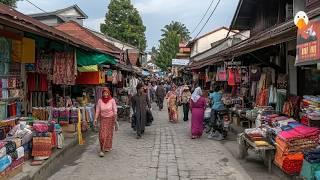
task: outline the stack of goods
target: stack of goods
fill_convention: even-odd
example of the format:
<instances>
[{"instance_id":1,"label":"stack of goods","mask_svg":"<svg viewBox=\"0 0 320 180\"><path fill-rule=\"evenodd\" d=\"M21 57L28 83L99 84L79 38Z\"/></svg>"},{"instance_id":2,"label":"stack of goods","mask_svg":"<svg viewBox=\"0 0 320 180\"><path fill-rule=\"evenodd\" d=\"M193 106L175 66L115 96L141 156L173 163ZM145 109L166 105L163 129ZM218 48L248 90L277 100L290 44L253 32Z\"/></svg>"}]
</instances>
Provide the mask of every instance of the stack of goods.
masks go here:
<instances>
[{"instance_id":1,"label":"stack of goods","mask_svg":"<svg viewBox=\"0 0 320 180\"><path fill-rule=\"evenodd\" d=\"M300 175L302 177L305 179L310 180L315 179L317 170L319 173L320 171L320 149L316 149L312 150L304 152L304 159L302 169Z\"/></svg>"},{"instance_id":2,"label":"stack of goods","mask_svg":"<svg viewBox=\"0 0 320 180\"><path fill-rule=\"evenodd\" d=\"M24 145L30 144L32 137L32 133L28 126L22 123L23 124L19 124L12 128L5 140L1 141L0 142L0 168L1 176L8 175L11 173L15 171L20 171L22 170L22 166L25 160L25 150Z\"/></svg>"},{"instance_id":3,"label":"stack of goods","mask_svg":"<svg viewBox=\"0 0 320 180\"><path fill-rule=\"evenodd\" d=\"M47 120L49 119L49 115L51 112L50 108L42 107L33 107L32 110L32 116L40 120Z\"/></svg>"},{"instance_id":4,"label":"stack of goods","mask_svg":"<svg viewBox=\"0 0 320 180\"><path fill-rule=\"evenodd\" d=\"M303 161L303 156L302 152L308 150L313 149L317 146L319 139L319 128L313 128L302 125L296 122L289 122L285 130L281 131L276 138L276 147L275 164L281 168L285 172L288 174L295 174L300 173Z\"/></svg>"},{"instance_id":5,"label":"stack of goods","mask_svg":"<svg viewBox=\"0 0 320 180\"><path fill-rule=\"evenodd\" d=\"M301 107L303 114L302 119L301 117L301 122L306 125L311 126L315 126L320 127L320 123L317 123L320 118L320 96L303 96L304 99L302 100Z\"/></svg>"},{"instance_id":6,"label":"stack of goods","mask_svg":"<svg viewBox=\"0 0 320 180\"><path fill-rule=\"evenodd\" d=\"M33 125L34 132L32 148L32 156L34 157L34 161L33 164L37 164L42 161L47 159L51 156L52 152L52 135L53 134L49 133L49 127L47 123L45 122L35 122Z\"/></svg>"},{"instance_id":7,"label":"stack of goods","mask_svg":"<svg viewBox=\"0 0 320 180\"><path fill-rule=\"evenodd\" d=\"M52 111L52 120L59 122L59 124L64 125L65 125L69 124L70 114L70 112L71 108L53 108Z\"/></svg>"},{"instance_id":8,"label":"stack of goods","mask_svg":"<svg viewBox=\"0 0 320 180\"><path fill-rule=\"evenodd\" d=\"M267 141L265 137L266 135L266 131L264 129L258 128L253 128L249 129L245 129L245 132L244 133L247 138L252 142L254 142L257 147L267 146L271 146Z\"/></svg>"},{"instance_id":9,"label":"stack of goods","mask_svg":"<svg viewBox=\"0 0 320 180\"><path fill-rule=\"evenodd\" d=\"M24 159L26 160L30 158L31 152L31 146L33 134L31 130L31 127L25 124L27 123L23 122L20 122L19 124L12 128L12 130L8 133L8 137L13 138L20 139L21 141L21 145L24 149Z\"/></svg>"},{"instance_id":10,"label":"stack of goods","mask_svg":"<svg viewBox=\"0 0 320 180\"><path fill-rule=\"evenodd\" d=\"M256 126L259 127L262 125L265 125L266 123L263 119L262 121L262 116L266 116L274 114L274 109L270 106L265 106L261 107L257 107L255 108L257 113L257 116L255 120Z\"/></svg>"}]
</instances>

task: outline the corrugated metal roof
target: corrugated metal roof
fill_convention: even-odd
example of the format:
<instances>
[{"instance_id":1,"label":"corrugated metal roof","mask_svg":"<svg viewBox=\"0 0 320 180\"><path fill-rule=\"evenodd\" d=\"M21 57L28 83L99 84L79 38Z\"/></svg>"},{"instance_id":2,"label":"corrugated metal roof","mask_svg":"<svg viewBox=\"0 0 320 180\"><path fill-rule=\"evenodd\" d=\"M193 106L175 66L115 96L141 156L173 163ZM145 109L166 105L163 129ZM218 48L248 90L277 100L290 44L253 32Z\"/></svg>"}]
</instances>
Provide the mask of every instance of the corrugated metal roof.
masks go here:
<instances>
[{"instance_id":1,"label":"corrugated metal roof","mask_svg":"<svg viewBox=\"0 0 320 180\"><path fill-rule=\"evenodd\" d=\"M4 26L8 26L22 31L31 33L51 39L55 40L62 41L69 44L86 49L94 50L99 52L101 52L90 45L85 43L82 41L75 38L56 29L48 26L37 20L22 13L21 13L10 7L0 3L0 24L3 24Z\"/></svg>"},{"instance_id":2,"label":"corrugated metal roof","mask_svg":"<svg viewBox=\"0 0 320 180\"><path fill-rule=\"evenodd\" d=\"M107 42L94 34L86 28L73 21L69 21L69 22L64 23L57 26L55 28L67 34L88 44L89 44L95 48L115 56L117 56L118 59L121 52L121 50L120 49L110 43Z\"/></svg>"}]
</instances>

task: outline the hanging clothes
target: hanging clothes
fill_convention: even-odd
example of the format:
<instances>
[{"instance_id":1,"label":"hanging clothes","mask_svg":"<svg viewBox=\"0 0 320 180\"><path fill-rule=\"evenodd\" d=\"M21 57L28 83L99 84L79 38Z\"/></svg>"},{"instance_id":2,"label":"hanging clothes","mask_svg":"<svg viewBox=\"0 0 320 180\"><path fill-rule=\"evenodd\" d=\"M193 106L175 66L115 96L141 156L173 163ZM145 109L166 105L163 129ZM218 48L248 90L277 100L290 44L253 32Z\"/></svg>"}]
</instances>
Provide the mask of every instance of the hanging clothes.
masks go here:
<instances>
[{"instance_id":1,"label":"hanging clothes","mask_svg":"<svg viewBox=\"0 0 320 180\"><path fill-rule=\"evenodd\" d=\"M55 53L54 56L53 75L53 82L54 84L73 85L75 84L76 76L75 66L75 62L74 53L72 52L64 52L62 53Z\"/></svg>"},{"instance_id":2,"label":"hanging clothes","mask_svg":"<svg viewBox=\"0 0 320 180\"><path fill-rule=\"evenodd\" d=\"M260 80L261 72L259 68L253 67L252 67L250 71L250 80L253 81L259 81Z\"/></svg>"},{"instance_id":3,"label":"hanging clothes","mask_svg":"<svg viewBox=\"0 0 320 180\"><path fill-rule=\"evenodd\" d=\"M236 70L232 68L228 69L228 85L231 86L235 86L236 85L235 78L236 80L235 73Z\"/></svg>"}]
</instances>

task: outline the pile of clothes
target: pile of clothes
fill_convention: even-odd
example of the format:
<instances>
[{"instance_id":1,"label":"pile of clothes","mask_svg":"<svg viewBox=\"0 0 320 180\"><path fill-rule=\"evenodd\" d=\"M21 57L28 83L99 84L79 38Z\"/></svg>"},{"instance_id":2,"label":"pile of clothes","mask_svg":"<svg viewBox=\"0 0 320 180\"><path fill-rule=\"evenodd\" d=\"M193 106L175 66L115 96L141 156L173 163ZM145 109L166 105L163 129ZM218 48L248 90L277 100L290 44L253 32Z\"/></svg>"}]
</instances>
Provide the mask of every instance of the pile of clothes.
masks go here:
<instances>
[{"instance_id":1,"label":"pile of clothes","mask_svg":"<svg viewBox=\"0 0 320 180\"><path fill-rule=\"evenodd\" d=\"M320 150L319 148L317 149L306 151L304 153L304 159L302 169L300 175L302 177L305 179L309 180L316 179L316 174L320 174Z\"/></svg>"},{"instance_id":2,"label":"pile of clothes","mask_svg":"<svg viewBox=\"0 0 320 180\"><path fill-rule=\"evenodd\" d=\"M305 126L300 124L297 122L289 122L285 130L281 131L276 138L276 147L275 164L281 168L285 172L291 175L300 173L302 166L303 160L303 156L302 152L304 151L313 149L317 147L319 139L319 129Z\"/></svg>"},{"instance_id":3,"label":"pile of clothes","mask_svg":"<svg viewBox=\"0 0 320 180\"><path fill-rule=\"evenodd\" d=\"M303 114L301 121L302 123L309 126L313 126L320 127L320 122L319 124L320 116L320 96L303 96L304 99L302 100L301 107Z\"/></svg>"},{"instance_id":4,"label":"pile of clothes","mask_svg":"<svg viewBox=\"0 0 320 180\"><path fill-rule=\"evenodd\" d=\"M22 168L22 166L26 159L26 153L27 155L30 151L29 149L32 138L32 132L30 126L27 126L25 123L21 122L21 123L13 127L7 135L7 136L4 140L0 141L0 177L4 176L9 173L16 170L18 168Z\"/></svg>"},{"instance_id":5,"label":"pile of clothes","mask_svg":"<svg viewBox=\"0 0 320 180\"><path fill-rule=\"evenodd\" d=\"M266 131L265 133L265 129L259 128L252 128L250 129L245 129L244 135L252 142L254 142L257 147L266 146L270 146L270 145L267 141L265 137Z\"/></svg>"},{"instance_id":6,"label":"pile of clothes","mask_svg":"<svg viewBox=\"0 0 320 180\"><path fill-rule=\"evenodd\" d=\"M34 133L33 131L32 152L32 156L34 157L34 161L31 163L34 165L40 165L43 161L47 159L51 156L53 147L54 148L62 148L64 139L61 128L61 126L54 121L38 121L33 123L33 127Z\"/></svg>"}]
</instances>

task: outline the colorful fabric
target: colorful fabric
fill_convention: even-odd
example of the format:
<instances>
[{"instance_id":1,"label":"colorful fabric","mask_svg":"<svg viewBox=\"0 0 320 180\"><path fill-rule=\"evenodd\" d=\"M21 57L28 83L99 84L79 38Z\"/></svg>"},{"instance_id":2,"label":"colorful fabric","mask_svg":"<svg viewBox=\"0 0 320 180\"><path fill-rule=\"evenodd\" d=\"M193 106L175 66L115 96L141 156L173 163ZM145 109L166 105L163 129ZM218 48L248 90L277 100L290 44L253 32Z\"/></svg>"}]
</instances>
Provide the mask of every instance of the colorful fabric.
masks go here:
<instances>
[{"instance_id":1,"label":"colorful fabric","mask_svg":"<svg viewBox=\"0 0 320 180\"><path fill-rule=\"evenodd\" d=\"M8 155L5 156L1 158L0 159L0 172L2 172L8 167L9 167L12 162L12 160L10 156Z\"/></svg>"},{"instance_id":2,"label":"colorful fabric","mask_svg":"<svg viewBox=\"0 0 320 180\"><path fill-rule=\"evenodd\" d=\"M206 106L206 102L205 98L201 97L200 98L195 104L195 102L191 100L190 102L190 106L192 115L191 122L191 134L192 136L196 136L198 137L202 136L203 130L204 113Z\"/></svg>"},{"instance_id":3,"label":"colorful fabric","mask_svg":"<svg viewBox=\"0 0 320 180\"><path fill-rule=\"evenodd\" d=\"M75 68L75 63L74 52L70 52L68 53L55 53L54 57L53 74L53 82L54 84L73 85L75 84L75 79L76 75Z\"/></svg>"},{"instance_id":4,"label":"colorful fabric","mask_svg":"<svg viewBox=\"0 0 320 180\"><path fill-rule=\"evenodd\" d=\"M32 156L37 157L47 157L51 156L52 152L51 150L52 146L51 138L49 137L34 137L33 139L32 152Z\"/></svg>"},{"instance_id":5,"label":"colorful fabric","mask_svg":"<svg viewBox=\"0 0 320 180\"><path fill-rule=\"evenodd\" d=\"M6 146L5 144L7 154L12 153L14 153L16 150L16 143L12 141L7 141Z\"/></svg>"},{"instance_id":6,"label":"colorful fabric","mask_svg":"<svg viewBox=\"0 0 320 180\"><path fill-rule=\"evenodd\" d=\"M12 161L12 162L8 168L7 167L7 171L11 171L22 165L24 162L24 157L17 159Z\"/></svg>"},{"instance_id":7,"label":"colorful fabric","mask_svg":"<svg viewBox=\"0 0 320 180\"><path fill-rule=\"evenodd\" d=\"M113 133L115 125L115 118L113 117L102 117L100 121L99 139L101 151L103 152L110 151L112 148Z\"/></svg>"},{"instance_id":8,"label":"colorful fabric","mask_svg":"<svg viewBox=\"0 0 320 180\"><path fill-rule=\"evenodd\" d=\"M290 154L288 155L284 158L282 168L284 172L291 175L295 174L299 174L301 170L303 162L303 154L301 153L297 153L295 154Z\"/></svg>"},{"instance_id":9,"label":"colorful fabric","mask_svg":"<svg viewBox=\"0 0 320 180\"><path fill-rule=\"evenodd\" d=\"M33 126L34 131L41 133L49 132L48 131L48 125L46 123L38 122L36 123L34 123Z\"/></svg>"}]
</instances>

